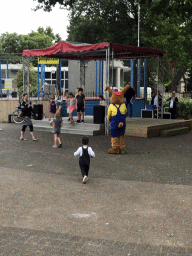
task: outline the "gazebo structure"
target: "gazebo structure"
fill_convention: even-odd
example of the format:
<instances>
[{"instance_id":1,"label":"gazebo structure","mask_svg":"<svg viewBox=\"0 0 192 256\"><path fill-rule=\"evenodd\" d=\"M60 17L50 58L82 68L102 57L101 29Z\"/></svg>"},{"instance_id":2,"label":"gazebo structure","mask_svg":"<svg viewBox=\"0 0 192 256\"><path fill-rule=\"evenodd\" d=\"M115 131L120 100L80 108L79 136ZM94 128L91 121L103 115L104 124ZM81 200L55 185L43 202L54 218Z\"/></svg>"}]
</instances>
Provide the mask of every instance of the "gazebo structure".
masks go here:
<instances>
[{"instance_id":1,"label":"gazebo structure","mask_svg":"<svg viewBox=\"0 0 192 256\"><path fill-rule=\"evenodd\" d=\"M44 49L24 50L22 54L24 66L23 70L25 71L24 78L24 84L26 84L29 92L29 57L39 57L59 59L74 60L104 60L106 63L106 71L107 69L105 80L107 85L112 86L113 82L113 59L125 60L144 59L144 100L147 96L147 59L156 57L158 58L157 77L157 88L158 90L159 78L158 76L159 72L159 61L162 56L163 58L164 51L150 48L132 46L106 42L94 44L78 45L74 45L70 43L64 41L60 41L59 43L48 48ZM133 74L131 74L131 85L133 88ZM138 75L140 71L140 61L138 61ZM108 129L108 122L106 122L106 132ZM110 98L106 95L107 100ZM157 112L157 117L159 116ZM137 89L140 91L140 88ZM112 69L109 68L112 67Z\"/></svg>"}]
</instances>

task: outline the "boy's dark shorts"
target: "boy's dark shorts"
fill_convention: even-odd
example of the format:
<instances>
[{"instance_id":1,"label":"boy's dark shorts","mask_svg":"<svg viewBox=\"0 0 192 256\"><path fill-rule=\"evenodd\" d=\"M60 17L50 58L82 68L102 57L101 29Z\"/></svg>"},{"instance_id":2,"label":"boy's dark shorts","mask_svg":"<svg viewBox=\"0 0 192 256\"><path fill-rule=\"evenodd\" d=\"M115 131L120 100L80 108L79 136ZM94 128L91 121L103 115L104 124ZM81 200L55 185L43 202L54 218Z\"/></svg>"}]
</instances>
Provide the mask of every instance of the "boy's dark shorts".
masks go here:
<instances>
[{"instance_id":1,"label":"boy's dark shorts","mask_svg":"<svg viewBox=\"0 0 192 256\"><path fill-rule=\"evenodd\" d=\"M51 133L56 134L57 134L58 137L60 134L60 132L54 132L54 131Z\"/></svg>"},{"instance_id":2,"label":"boy's dark shorts","mask_svg":"<svg viewBox=\"0 0 192 256\"><path fill-rule=\"evenodd\" d=\"M85 111L84 106L84 104L79 104L81 105L77 105L77 112L84 112Z\"/></svg>"}]
</instances>

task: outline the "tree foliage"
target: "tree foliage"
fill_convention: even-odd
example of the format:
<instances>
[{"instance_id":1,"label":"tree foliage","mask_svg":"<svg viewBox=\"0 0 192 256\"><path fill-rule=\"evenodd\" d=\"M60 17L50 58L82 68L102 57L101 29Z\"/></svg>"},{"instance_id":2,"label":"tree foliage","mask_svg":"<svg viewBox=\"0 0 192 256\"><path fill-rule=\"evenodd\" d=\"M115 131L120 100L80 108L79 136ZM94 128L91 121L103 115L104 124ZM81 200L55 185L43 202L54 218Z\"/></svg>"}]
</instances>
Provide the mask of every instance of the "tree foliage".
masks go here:
<instances>
[{"instance_id":1,"label":"tree foliage","mask_svg":"<svg viewBox=\"0 0 192 256\"><path fill-rule=\"evenodd\" d=\"M68 40L77 41L90 43L94 43L107 41L117 43L125 43L133 45L137 45L137 32L138 14L137 12L138 8L134 0L129 1L121 0L82 0L78 0L71 9L70 21L70 25L68 29L69 36ZM143 16L141 16L141 20L143 21ZM144 4L142 8L146 8Z\"/></svg>"},{"instance_id":2,"label":"tree foliage","mask_svg":"<svg viewBox=\"0 0 192 256\"><path fill-rule=\"evenodd\" d=\"M37 73L34 68L32 64L33 63L30 63L29 72L29 80L30 88L30 92L32 95L37 96ZM19 94L21 94L21 92L23 89L23 69L19 69L16 75L15 81L14 79L15 83L15 84L18 89Z\"/></svg>"},{"instance_id":3,"label":"tree foliage","mask_svg":"<svg viewBox=\"0 0 192 256\"><path fill-rule=\"evenodd\" d=\"M21 53L25 49L35 49L46 48L60 41L61 39L62 38L58 34L54 34L52 28L48 27L45 29L41 27L37 28L37 32L33 31L26 35L22 35L15 33L9 33L7 32L0 35L0 45L1 53Z\"/></svg>"},{"instance_id":4,"label":"tree foliage","mask_svg":"<svg viewBox=\"0 0 192 256\"><path fill-rule=\"evenodd\" d=\"M190 68L189 71L187 85L186 91L188 92L192 92L192 68Z\"/></svg>"},{"instance_id":5,"label":"tree foliage","mask_svg":"<svg viewBox=\"0 0 192 256\"><path fill-rule=\"evenodd\" d=\"M43 27L39 27L37 30L38 33L42 35L46 35L52 38L52 43L56 43L60 42L62 38L60 36L58 33L56 34L53 33L53 29L49 26L48 27L47 26L45 30Z\"/></svg>"},{"instance_id":6,"label":"tree foliage","mask_svg":"<svg viewBox=\"0 0 192 256\"><path fill-rule=\"evenodd\" d=\"M43 9L45 11L50 12L55 5L58 4L62 7L68 7L68 6L72 7L73 5L76 1L77 0L48 0L50 1L44 0L33 0L38 2L38 4L35 9L35 11L41 9Z\"/></svg>"},{"instance_id":7,"label":"tree foliage","mask_svg":"<svg viewBox=\"0 0 192 256\"><path fill-rule=\"evenodd\" d=\"M189 9L190 11L192 8L192 2L188 0L183 0L179 1L175 0L158 0L153 2L149 11L147 15L148 29L148 36L146 39L146 43L153 47L160 48L166 51L167 55L167 59L176 67L183 66L191 66L190 62L192 58L192 38L191 34L192 20Z\"/></svg>"}]
</instances>

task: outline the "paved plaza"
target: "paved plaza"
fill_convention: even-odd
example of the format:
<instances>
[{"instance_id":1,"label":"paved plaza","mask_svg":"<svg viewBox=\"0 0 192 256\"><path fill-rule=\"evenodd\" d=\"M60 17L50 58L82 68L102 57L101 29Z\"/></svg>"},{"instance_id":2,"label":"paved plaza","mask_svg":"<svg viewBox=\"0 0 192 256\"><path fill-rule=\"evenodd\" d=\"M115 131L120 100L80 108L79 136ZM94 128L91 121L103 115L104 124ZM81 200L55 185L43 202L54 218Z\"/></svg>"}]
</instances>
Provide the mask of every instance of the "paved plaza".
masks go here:
<instances>
[{"instance_id":1,"label":"paved plaza","mask_svg":"<svg viewBox=\"0 0 192 256\"><path fill-rule=\"evenodd\" d=\"M86 184L82 184L82 179L78 163L78 157L74 157L73 154L81 144L81 135L61 134L63 148L52 149L53 141L53 135L48 132L40 132L34 131L35 135L39 140L36 142L31 140L28 127L26 133L27 141L19 141L21 125L2 123L0 127L0 165L0 256L101 256L140 256L165 255L192 256L192 159L192 132L183 135L172 137L139 138L131 137L126 137L126 155L110 155L106 152L110 147L110 136L98 136L90 137L90 144L96 155L91 161L89 180Z\"/></svg>"}]
</instances>

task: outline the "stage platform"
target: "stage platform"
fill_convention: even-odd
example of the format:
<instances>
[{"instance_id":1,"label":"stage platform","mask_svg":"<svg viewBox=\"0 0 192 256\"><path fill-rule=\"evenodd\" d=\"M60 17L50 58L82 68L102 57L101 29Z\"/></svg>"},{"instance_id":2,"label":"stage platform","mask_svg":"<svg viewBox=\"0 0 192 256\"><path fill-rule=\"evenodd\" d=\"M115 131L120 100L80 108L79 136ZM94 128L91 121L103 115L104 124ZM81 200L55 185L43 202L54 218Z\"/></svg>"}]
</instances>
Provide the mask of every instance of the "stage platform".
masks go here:
<instances>
[{"instance_id":1,"label":"stage platform","mask_svg":"<svg viewBox=\"0 0 192 256\"><path fill-rule=\"evenodd\" d=\"M160 136L173 136L183 134L189 132L191 129L191 121L187 120L182 120L174 119L176 120L170 119L164 119L144 118L129 118L129 116L126 120L126 125L127 123L126 130L126 134L127 136L138 137L143 137L148 138Z\"/></svg>"},{"instance_id":2,"label":"stage platform","mask_svg":"<svg viewBox=\"0 0 192 256\"><path fill-rule=\"evenodd\" d=\"M191 121L187 120L179 120L163 119L141 118L131 118L127 117L126 122L126 134L127 136L148 138L160 136L173 136L183 134L191 131ZM85 116L85 123L76 124L76 122L72 124L68 124L68 118L64 117L63 120L63 126L60 133L66 133L84 135L94 136L99 135L104 135L105 124L93 124L93 116ZM49 123L48 118L43 120L33 120L33 125L34 123L35 130L40 131L51 132L52 128ZM74 120L78 119L74 116Z\"/></svg>"},{"instance_id":3,"label":"stage platform","mask_svg":"<svg viewBox=\"0 0 192 256\"><path fill-rule=\"evenodd\" d=\"M105 124L94 124L93 121L93 116L85 116L84 121L86 122L82 123L78 123L76 122L77 118L78 117L74 116L74 123L69 124L68 117L64 117L62 118L63 122L63 125L61 129L61 133L72 134L83 135L92 136L101 135L105 134ZM52 126L50 126L48 117L47 119L39 120L33 120L33 124L35 128L35 130L39 131L52 132L53 129Z\"/></svg>"}]
</instances>

